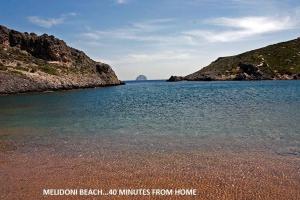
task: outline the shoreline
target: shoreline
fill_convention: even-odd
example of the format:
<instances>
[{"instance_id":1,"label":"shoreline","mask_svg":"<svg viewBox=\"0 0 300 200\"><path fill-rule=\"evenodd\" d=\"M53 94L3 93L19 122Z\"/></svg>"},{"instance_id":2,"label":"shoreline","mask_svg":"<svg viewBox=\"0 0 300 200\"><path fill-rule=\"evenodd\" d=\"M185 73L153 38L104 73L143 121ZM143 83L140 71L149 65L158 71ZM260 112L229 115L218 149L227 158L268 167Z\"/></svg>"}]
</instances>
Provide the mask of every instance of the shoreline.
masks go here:
<instances>
[{"instance_id":1,"label":"shoreline","mask_svg":"<svg viewBox=\"0 0 300 200\"><path fill-rule=\"evenodd\" d=\"M84 86L72 87L66 88L68 87L56 88L51 88L44 90L32 90L16 92L8 93L0 93L0 97L3 96L21 95L32 94L40 94L47 93L69 91L76 90L91 89L95 88L100 88L111 87L124 85L127 84L123 81L119 81L121 82L118 84L112 84L98 85Z\"/></svg>"},{"instance_id":2,"label":"shoreline","mask_svg":"<svg viewBox=\"0 0 300 200\"><path fill-rule=\"evenodd\" d=\"M243 81L241 82L247 81L251 81L249 82L256 81L295 81L300 80L300 75L298 78L294 79L244 79L240 80L236 79L215 79L208 77L204 79L186 79L185 77L179 76L171 76L170 78L165 81L168 82L179 82L184 81L191 82L195 82L199 81L204 82L210 82L214 81L219 82L225 82L229 81L236 82Z\"/></svg>"}]
</instances>

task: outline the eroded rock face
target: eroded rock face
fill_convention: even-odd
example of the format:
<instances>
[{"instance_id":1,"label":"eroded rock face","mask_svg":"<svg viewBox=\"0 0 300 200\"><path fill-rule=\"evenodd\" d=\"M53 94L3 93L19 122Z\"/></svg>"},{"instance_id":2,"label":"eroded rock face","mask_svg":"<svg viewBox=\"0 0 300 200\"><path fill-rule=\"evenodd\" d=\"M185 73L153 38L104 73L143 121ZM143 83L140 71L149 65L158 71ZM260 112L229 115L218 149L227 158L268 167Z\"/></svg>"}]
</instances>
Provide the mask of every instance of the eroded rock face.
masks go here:
<instances>
[{"instance_id":1,"label":"eroded rock face","mask_svg":"<svg viewBox=\"0 0 300 200\"><path fill-rule=\"evenodd\" d=\"M59 61L66 62L74 60L77 57L85 57L84 53L75 49L68 47L64 41L58 39L51 35L44 34L39 36L34 33L23 33L13 30L11 30L3 26L0 26L0 34L1 34L0 38L1 44L5 44L5 46L16 47L29 53L34 57L50 61Z\"/></svg>"},{"instance_id":2,"label":"eroded rock face","mask_svg":"<svg viewBox=\"0 0 300 200\"><path fill-rule=\"evenodd\" d=\"M262 63L258 65L249 64L245 63L239 63L237 73L234 79L235 80L267 80L272 79L270 75L262 72L262 71L260 68L260 67L265 65L265 63Z\"/></svg>"},{"instance_id":3,"label":"eroded rock face","mask_svg":"<svg viewBox=\"0 0 300 200\"><path fill-rule=\"evenodd\" d=\"M166 81L173 82L182 81L185 79L183 77L179 76L172 76Z\"/></svg>"},{"instance_id":4,"label":"eroded rock face","mask_svg":"<svg viewBox=\"0 0 300 200\"><path fill-rule=\"evenodd\" d=\"M6 47L9 46L9 29L5 27L0 25L0 44Z\"/></svg>"},{"instance_id":5,"label":"eroded rock face","mask_svg":"<svg viewBox=\"0 0 300 200\"><path fill-rule=\"evenodd\" d=\"M104 63L96 62L89 58L84 52L70 47L63 41L51 35L44 34L39 36L34 33L23 33L0 26L0 93L13 93L31 91L38 91L64 89L68 89L84 87L92 87L112 85L117 85L121 84L111 67Z\"/></svg>"}]
</instances>

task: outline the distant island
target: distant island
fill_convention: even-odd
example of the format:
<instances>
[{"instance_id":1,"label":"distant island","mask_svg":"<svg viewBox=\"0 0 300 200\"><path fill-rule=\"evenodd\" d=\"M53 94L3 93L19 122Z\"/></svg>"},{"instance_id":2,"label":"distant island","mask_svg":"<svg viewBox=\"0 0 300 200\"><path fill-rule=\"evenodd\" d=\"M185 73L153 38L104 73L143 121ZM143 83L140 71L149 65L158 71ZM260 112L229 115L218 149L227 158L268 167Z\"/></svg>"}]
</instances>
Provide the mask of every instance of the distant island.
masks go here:
<instances>
[{"instance_id":1,"label":"distant island","mask_svg":"<svg viewBox=\"0 0 300 200\"><path fill-rule=\"evenodd\" d=\"M147 80L147 77L144 75L141 75L137 76L136 80L139 81L143 81Z\"/></svg>"},{"instance_id":2,"label":"distant island","mask_svg":"<svg viewBox=\"0 0 300 200\"><path fill-rule=\"evenodd\" d=\"M68 46L63 40L58 39L51 35L44 34L39 36L34 33L22 33L0 25L0 94L7 94L24 92L54 90L93 87L116 85L122 84L122 83L108 64L97 62L91 59L83 52Z\"/></svg>"},{"instance_id":3,"label":"distant island","mask_svg":"<svg viewBox=\"0 0 300 200\"><path fill-rule=\"evenodd\" d=\"M215 81L228 80L300 80L300 38L272 45L262 48L246 52L235 56L221 57L214 61L209 65L196 72L186 76L171 76L168 81L180 81L184 80L189 81L210 81L217 80Z\"/></svg>"}]
</instances>

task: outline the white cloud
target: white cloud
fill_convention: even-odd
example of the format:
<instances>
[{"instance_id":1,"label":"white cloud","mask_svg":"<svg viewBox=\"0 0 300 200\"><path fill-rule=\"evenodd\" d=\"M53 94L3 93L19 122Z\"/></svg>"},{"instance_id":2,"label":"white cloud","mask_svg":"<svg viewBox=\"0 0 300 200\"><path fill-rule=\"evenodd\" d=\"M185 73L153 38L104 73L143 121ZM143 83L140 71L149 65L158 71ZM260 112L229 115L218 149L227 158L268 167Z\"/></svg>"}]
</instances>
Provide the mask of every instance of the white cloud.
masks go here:
<instances>
[{"instance_id":1,"label":"white cloud","mask_svg":"<svg viewBox=\"0 0 300 200\"><path fill-rule=\"evenodd\" d=\"M159 18L161 19L157 19L147 20L145 21L132 23L132 27L140 30L152 32L157 30L164 29L170 27L171 23L175 20L171 18Z\"/></svg>"},{"instance_id":2,"label":"white cloud","mask_svg":"<svg viewBox=\"0 0 300 200\"><path fill-rule=\"evenodd\" d=\"M259 17L255 16L253 17L229 18L217 18L205 21L205 23L223 28L223 27L227 28L225 30L221 29L222 30L194 30L186 31L185 34L194 38L197 39L201 38L211 42L226 42L235 41L255 36L270 33L286 30L294 28L299 23L293 20L289 16L283 17L276 17L278 18L270 17Z\"/></svg>"},{"instance_id":3,"label":"white cloud","mask_svg":"<svg viewBox=\"0 0 300 200\"><path fill-rule=\"evenodd\" d=\"M30 22L34 24L45 28L49 28L56 25L61 24L64 22L64 18L52 18L44 19L37 16L29 16L28 19Z\"/></svg>"},{"instance_id":4,"label":"white cloud","mask_svg":"<svg viewBox=\"0 0 300 200\"><path fill-rule=\"evenodd\" d=\"M67 18L67 17L72 16L76 16L77 14L73 12L65 14L62 14L60 17L56 18L42 18L38 16L29 16L28 19L30 22L38 26L46 28L50 28L56 25L63 24Z\"/></svg>"},{"instance_id":5,"label":"white cloud","mask_svg":"<svg viewBox=\"0 0 300 200\"><path fill-rule=\"evenodd\" d=\"M155 19L132 23L127 26L119 28L117 28L109 30L104 30L99 31L99 30L90 31L80 34L83 36L88 39L94 40L109 39L131 40L145 42L161 42L169 40L174 38L174 35L166 34L168 35L161 34L161 30L162 31L166 30L172 26L172 23L173 19L167 19Z\"/></svg>"},{"instance_id":6,"label":"white cloud","mask_svg":"<svg viewBox=\"0 0 300 200\"><path fill-rule=\"evenodd\" d=\"M192 55L190 52L179 51L175 51L165 50L167 51L152 52L146 53L142 53L130 54L125 57L119 59L115 61L111 61L115 64L119 64L124 63L128 64L133 63L143 63L159 61L178 60L186 60L190 59Z\"/></svg>"},{"instance_id":7,"label":"white cloud","mask_svg":"<svg viewBox=\"0 0 300 200\"><path fill-rule=\"evenodd\" d=\"M124 4L128 3L128 0L116 0L116 3L119 4Z\"/></svg>"},{"instance_id":8,"label":"white cloud","mask_svg":"<svg viewBox=\"0 0 300 200\"><path fill-rule=\"evenodd\" d=\"M202 21L202 25L206 25L206 28L198 29L190 28L184 31L179 31L185 29L184 27L178 27L179 25L172 19L158 19L136 22L124 27L107 30L100 30L89 31L81 34L84 38L95 41L114 40L129 40L139 42L145 42L169 45L187 45L191 46L200 45L206 42L226 42L237 41L265 34L277 32L294 28L299 24L295 19L289 16L279 17L255 16L248 17L230 18L225 17L210 19Z\"/></svg>"}]
</instances>

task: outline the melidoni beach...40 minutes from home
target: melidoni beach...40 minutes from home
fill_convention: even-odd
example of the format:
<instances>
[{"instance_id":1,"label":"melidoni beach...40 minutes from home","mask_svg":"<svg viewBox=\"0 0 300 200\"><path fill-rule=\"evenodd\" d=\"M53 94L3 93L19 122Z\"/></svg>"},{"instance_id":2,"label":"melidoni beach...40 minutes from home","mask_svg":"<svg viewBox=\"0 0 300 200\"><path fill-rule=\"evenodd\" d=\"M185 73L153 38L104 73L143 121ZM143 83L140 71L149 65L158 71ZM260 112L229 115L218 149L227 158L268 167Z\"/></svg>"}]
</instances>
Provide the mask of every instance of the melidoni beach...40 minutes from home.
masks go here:
<instances>
[{"instance_id":1,"label":"melidoni beach...40 minutes from home","mask_svg":"<svg viewBox=\"0 0 300 200\"><path fill-rule=\"evenodd\" d=\"M261 199L273 200L300 199L300 77L299 2L291 0L277 1L194 1L157 1L115 0L82 2L29 0L1 2L0 39L0 200L25 199L227 199Z\"/></svg>"}]
</instances>

